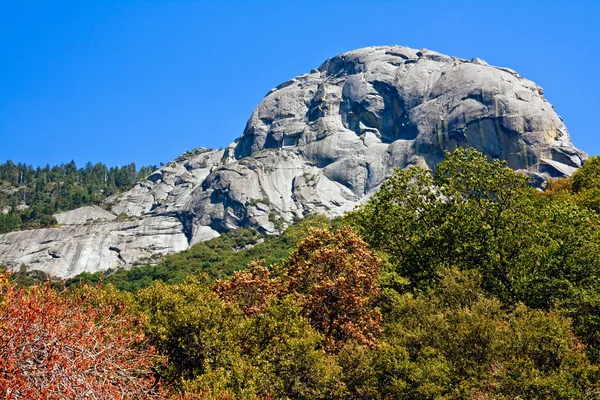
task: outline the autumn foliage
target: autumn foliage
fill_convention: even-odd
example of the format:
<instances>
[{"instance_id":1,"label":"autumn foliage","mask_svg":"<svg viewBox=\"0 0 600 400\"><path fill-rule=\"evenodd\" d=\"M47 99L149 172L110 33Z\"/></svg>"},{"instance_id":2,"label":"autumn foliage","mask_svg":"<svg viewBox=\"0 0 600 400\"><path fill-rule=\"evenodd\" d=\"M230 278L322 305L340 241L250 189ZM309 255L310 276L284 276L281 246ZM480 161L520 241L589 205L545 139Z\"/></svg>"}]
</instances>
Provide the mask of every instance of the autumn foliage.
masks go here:
<instances>
[{"instance_id":1,"label":"autumn foliage","mask_svg":"<svg viewBox=\"0 0 600 400\"><path fill-rule=\"evenodd\" d=\"M285 286L281 278L275 275L265 266L265 262L261 260L250 264L247 269L234 273L230 279L218 281L212 288L218 294L220 298L230 303L234 303L243 311L246 316L251 316L262 311L268 306L270 301L280 296L285 290Z\"/></svg>"},{"instance_id":2,"label":"autumn foliage","mask_svg":"<svg viewBox=\"0 0 600 400\"><path fill-rule=\"evenodd\" d=\"M550 181L544 194L530 187L526 178L473 150L456 150L433 172L416 167L396 172L370 200L340 221L306 220L288 229L277 241L267 237L260 245L256 233L237 233L188 251L185 256L145 270L120 271L136 277L126 289L147 287L133 294L120 292L112 287L80 287L60 294L48 284L21 289L0 273L0 399L249 399L363 400L412 399L600 399L600 230L600 158L592 158L569 179ZM212 281L262 257L228 279ZM204 269L209 274L181 277ZM249 243L257 245L238 252Z\"/></svg>"},{"instance_id":3,"label":"autumn foliage","mask_svg":"<svg viewBox=\"0 0 600 400\"><path fill-rule=\"evenodd\" d=\"M155 383L151 375L151 370L157 358L152 349L140 347L145 337L136 329L137 319L128 313L123 303L119 307L113 302L104 300L101 289L81 290L78 295L58 293L47 285L28 288L19 288L9 282L6 275L0 275L0 362L0 396L5 399L142 399L159 398L153 387Z\"/></svg>"},{"instance_id":4,"label":"autumn foliage","mask_svg":"<svg viewBox=\"0 0 600 400\"><path fill-rule=\"evenodd\" d=\"M261 263L253 264L250 269L236 273L230 280L217 282L212 288L224 300L238 304L248 316L261 311L274 299L293 293L311 326L325 336L326 346L329 351L336 351L346 342L351 339L363 345L375 347L381 331L381 314L376 305L379 294L379 289L376 281L381 269L381 261L356 234L351 228L347 227L335 233L325 229L311 229L306 237L283 265L274 267L275 275Z\"/></svg>"}]
</instances>

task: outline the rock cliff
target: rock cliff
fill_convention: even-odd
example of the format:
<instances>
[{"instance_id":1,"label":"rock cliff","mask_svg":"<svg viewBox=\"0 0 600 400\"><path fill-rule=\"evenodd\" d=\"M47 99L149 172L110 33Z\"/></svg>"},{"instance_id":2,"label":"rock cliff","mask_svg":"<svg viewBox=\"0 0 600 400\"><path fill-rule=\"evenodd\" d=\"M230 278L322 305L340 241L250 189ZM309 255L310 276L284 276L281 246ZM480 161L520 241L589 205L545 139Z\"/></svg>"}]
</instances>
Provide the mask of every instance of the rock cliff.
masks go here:
<instances>
[{"instance_id":1,"label":"rock cliff","mask_svg":"<svg viewBox=\"0 0 600 400\"><path fill-rule=\"evenodd\" d=\"M275 233L280 226L311 213L340 215L373 192L397 168L419 165L434 169L446 150L471 146L494 158L506 160L510 167L529 175L537 186L549 177L569 176L587 156L571 144L566 127L544 96L541 88L510 69L491 66L481 59L466 60L429 51L396 46L364 48L333 57L311 72L287 81L269 92L252 114L241 136L224 150L197 149L160 168L131 190L108 200L106 210L89 207L56 215L61 227L0 235L0 261L15 266L23 264L64 278L85 271L96 271L152 262L163 254L174 252L241 226L253 226L266 233Z\"/></svg>"}]
</instances>

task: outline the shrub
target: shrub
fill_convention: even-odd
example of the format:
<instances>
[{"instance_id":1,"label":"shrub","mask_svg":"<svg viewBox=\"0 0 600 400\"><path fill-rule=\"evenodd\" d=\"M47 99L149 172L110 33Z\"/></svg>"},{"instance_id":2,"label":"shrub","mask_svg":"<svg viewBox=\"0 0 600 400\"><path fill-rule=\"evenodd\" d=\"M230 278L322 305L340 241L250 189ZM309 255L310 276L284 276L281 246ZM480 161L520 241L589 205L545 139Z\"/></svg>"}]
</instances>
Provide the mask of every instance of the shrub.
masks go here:
<instances>
[{"instance_id":1,"label":"shrub","mask_svg":"<svg viewBox=\"0 0 600 400\"><path fill-rule=\"evenodd\" d=\"M90 289L73 296L57 292L48 285L36 286L26 289L7 281L4 274L0 279L0 340L0 394L7 399L73 399L106 398L141 399L160 398L160 393L154 390L155 383L152 370L158 359L152 348L143 346L146 337L137 329L139 319L126 312L127 304L121 302L118 306L104 300L102 289Z\"/></svg>"}]
</instances>

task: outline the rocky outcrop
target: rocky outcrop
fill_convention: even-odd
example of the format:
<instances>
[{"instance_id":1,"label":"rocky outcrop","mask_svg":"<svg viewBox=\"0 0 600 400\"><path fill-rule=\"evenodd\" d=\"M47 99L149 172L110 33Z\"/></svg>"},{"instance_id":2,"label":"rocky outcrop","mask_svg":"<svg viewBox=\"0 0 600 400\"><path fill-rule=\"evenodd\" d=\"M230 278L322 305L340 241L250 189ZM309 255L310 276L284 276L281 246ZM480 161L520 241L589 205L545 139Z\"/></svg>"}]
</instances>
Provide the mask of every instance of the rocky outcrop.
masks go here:
<instances>
[{"instance_id":1,"label":"rocky outcrop","mask_svg":"<svg viewBox=\"0 0 600 400\"><path fill-rule=\"evenodd\" d=\"M31 231L13 232L0 236L0 253L4 262L15 268L25 264L29 268L43 271L55 276L66 278L71 277L83 272L92 272L121 267L127 268L140 264L155 263L160 255L185 250L188 246L188 241L181 228L181 224L177 218L162 216L148 216L144 218L118 222L94 223L63 226L59 228L48 228Z\"/></svg>"},{"instance_id":2,"label":"rocky outcrop","mask_svg":"<svg viewBox=\"0 0 600 400\"><path fill-rule=\"evenodd\" d=\"M96 221L110 221L117 218L115 215L97 206L89 206L53 215L59 225L78 225Z\"/></svg>"},{"instance_id":3,"label":"rocky outcrop","mask_svg":"<svg viewBox=\"0 0 600 400\"><path fill-rule=\"evenodd\" d=\"M160 168L129 191L107 201L111 214L101 209L76 210L56 216L63 227L0 235L0 260L11 265L25 264L60 276L71 276L82 271L94 271L151 261L162 254L173 252L241 226L253 226L266 233L275 233L280 226L310 213L340 215L373 192L397 168L419 165L434 169L446 150L471 146L494 158L505 159L510 167L529 175L537 186L549 177L568 176L581 165L586 155L571 144L567 129L544 96L541 88L510 69L490 66L481 59L464 60L430 51L394 46L364 48L334 57L316 69L286 82L269 92L252 114L241 137L223 150L197 149Z\"/></svg>"}]
</instances>

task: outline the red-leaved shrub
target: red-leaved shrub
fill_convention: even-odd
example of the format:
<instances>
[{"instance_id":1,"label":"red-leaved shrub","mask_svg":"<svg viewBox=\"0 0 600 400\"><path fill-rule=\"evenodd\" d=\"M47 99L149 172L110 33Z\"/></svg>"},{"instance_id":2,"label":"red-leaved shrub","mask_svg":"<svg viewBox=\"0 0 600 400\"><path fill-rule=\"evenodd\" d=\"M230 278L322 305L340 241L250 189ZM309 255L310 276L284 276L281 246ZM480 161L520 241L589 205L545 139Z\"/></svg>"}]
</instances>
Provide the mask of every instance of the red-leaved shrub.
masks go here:
<instances>
[{"instance_id":1,"label":"red-leaved shrub","mask_svg":"<svg viewBox=\"0 0 600 400\"><path fill-rule=\"evenodd\" d=\"M152 367L158 358L152 348L142 346L144 337L137 328L139 321L126 310L127 305L116 305L109 300L103 300L103 291L99 287L80 291L77 295L56 292L47 285L21 289L9 281L7 275L0 275L0 397L4 399L142 399L159 398L159 393L154 388L155 382L152 376Z\"/></svg>"}]
</instances>

